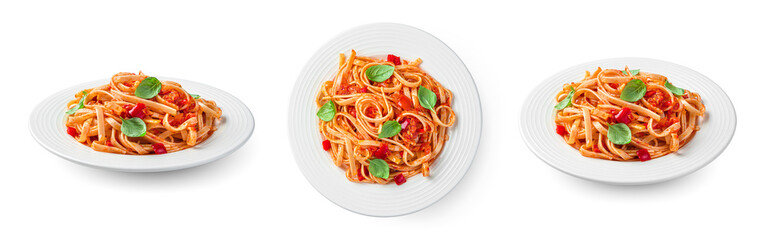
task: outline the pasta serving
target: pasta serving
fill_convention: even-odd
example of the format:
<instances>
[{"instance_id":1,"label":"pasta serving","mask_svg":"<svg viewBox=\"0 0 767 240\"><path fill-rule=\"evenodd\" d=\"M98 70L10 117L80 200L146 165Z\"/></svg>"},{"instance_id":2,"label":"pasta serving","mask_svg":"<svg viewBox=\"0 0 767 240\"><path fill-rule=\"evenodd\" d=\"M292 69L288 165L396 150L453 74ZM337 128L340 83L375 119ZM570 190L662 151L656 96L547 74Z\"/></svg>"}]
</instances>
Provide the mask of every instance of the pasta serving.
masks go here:
<instances>
[{"instance_id":1,"label":"pasta serving","mask_svg":"<svg viewBox=\"0 0 767 240\"><path fill-rule=\"evenodd\" d=\"M421 58L414 61L401 60L396 55L388 55L386 60L369 57L357 56L353 49L348 59L344 54L340 54L339 68L333 79L323 83L316 98L318 108L319 130L324 137L323 148L330 153L333 163L346 171L348 181L384 184L394 181L398 185L405 183L407 178L419 174L428 177L430 173L430 167L436 160L448 139L448 128L454 124L456 116L451 107L452 93L420 68Z\"/></svg>"},{"instance_id":2,"label":"pasta serving","mask_svg":"<svg viewBox=\"0 0 767 240\"><path fill-rule=\"evenodd\" d=\"M108 84L78 92L73 100L67 103L68 108L66 120L67 133L78 141L97 151L122 154L162 154L186 149L206 140L215 131L222 112L215 102L203 99L196 95L187 93L180 84L170 81L161 81L156 78L147 76L141 72L137 74L121 72L114 75Z\"/></svg>"},{"instance_id":3,"label":"pasta serving","mask_svg":"<svg viewBox=\"0 0 767 240\"><path fill-rule=\"evenodd\" d=\"M699 129L698 118L705 115L705 107L699 94L676 87L669 82L667 77L657 74L631 70L627 67L623 70L598 68L594 73L587 72L582 81L566 84L556 96L558 104L554 107L558 110L555 117L556 131L570 145L580 151L581 155L588 157L620 161L646 161L675 152L690 141Z\"/></svg>"}]
</instances>

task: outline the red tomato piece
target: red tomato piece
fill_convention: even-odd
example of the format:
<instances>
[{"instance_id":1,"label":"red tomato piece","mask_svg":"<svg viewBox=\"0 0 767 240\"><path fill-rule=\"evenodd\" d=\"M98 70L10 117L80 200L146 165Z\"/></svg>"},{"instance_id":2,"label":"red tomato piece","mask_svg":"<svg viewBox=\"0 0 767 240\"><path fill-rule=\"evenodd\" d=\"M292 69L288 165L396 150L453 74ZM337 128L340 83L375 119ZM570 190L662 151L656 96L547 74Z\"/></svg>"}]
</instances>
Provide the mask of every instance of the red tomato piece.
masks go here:
<instances>
[{"instance_id":1,"label":"red tomato piece","mask_svg":"<svg viewBox=\"0 0 767 240\"><path fill-rule=\"evenodd\" d=\"M386 158L389 154L388 144L383 143L381 147L376 150L373 154L376 158L382 159L386 159Z\"/></svg>"},{"instance_id":2,"label":"red tomato piece","mask_svg":"<svg viewBox=\"0 0 767 240\"><path fill-rule=\"evenodd\" d=\"M133 108L128 111L128 112L132 117L143 118L145 117L145 113L142 111L146 108L145 104L141 103L137 103Z\"/></svg>"},{"instance_id":3,"label":"red tomato piece","mask_svg":"<svg viewBox=\"0 0 767 240\"><path fill-rule=\"evenodd\" d=\"M391 62L395 65L400 65L401 63L400 57L397 56L392 54L389 54L387 57L387 61L390 62Z\"/></svg>"},{"instance_id":4,"label":"red tomato piece","mask_svg":"<svg viewBox=\"0 0 767 240\"><path fill-rule=\"evenodd\" d=\"M67 133L71 136L76 138L78 137L78 133L76 129L72 127L67 127Z\"/></svg>"},{"instance_id":5,"label":"red tomato piece","mask_svg":"<svg viewBox=\"0 0 767 240\"><path fill-rule=\"evenodd\" d=\"M410 99L403 95L399 95L399 97L397 100L396 104L405 111L408 111L412 109L412 104Z\"/></svg>"},{"instance_id":6,"label":"red tomato piece","mask_svg":"<svg viewBox=\"0 0 767 240\"><path fill-rule=\"evenodd\" d=\"M640 161L644 162L645 161L651 160L651 157L647 149L640 149L637 153L638 156Z\"/></svg>"},{"instance_id":7,"label":"red tomato piece","mask_svg":"<svg viewBox=\"0 0 767 240\"><path fill-rule=\"evenodd\" d=\"M561 125L557 125L556 130L557 134L562 135L560 136L564 136L568 133L565 127Z\"/></svg>"},{"instance_id":8,"label":"red tomato piece","mask_svg":"<svg viewBox=\"0 0 767 240\"><path fill-rule=\"evenodd\" d=\"M399 174L394 177L395 184L396 183L398 185L404 184L407 180L402 174Z\"/></svg>"},{"instance_id":9,"label":"red tomato piece","mask_svg":"<svg viewBox=\"0 0 767 240\"><path fill-rule=\"evenodd\" d=\"M325 140L322 142L323 148L326 152L327 151L331 149L331 142L329 140Z\"/></svg>"},{"instance_id":10,"label":"red tomato piece","mask_svg":"<svg viewBox=\"0 0 767 240\"><path fill-rule=\"evenodd\" d=\"M363 168L365 167L362 167L358 168L357 174L358 178L358 181L362 181L364 180L364 176L362 174L362 168Z\"/></svg>"},{"instance_id":11,"label":"red tomato piece","mask_svg":"<svg viewBox=\"0 0 767 240\"><path fill-rule=\"evenodd\" d=\"M167 151L164 145L165 144L160 143L156 143L152 145L152 148L155 154L163 154L167 153Z\"/></svg>"},{"instance_id":12,"label":"red tomato piece","mask_svg":"<svg viewBox=\"0 0 767 240\"><path fill-rule=\"evenodd\" d=\"M614 119L618 122L626 124L629 124L631 121L630 117L631 113L631 110L627 107L623 107L615 116L614 114Z\"/></svg>"}]
</instances>

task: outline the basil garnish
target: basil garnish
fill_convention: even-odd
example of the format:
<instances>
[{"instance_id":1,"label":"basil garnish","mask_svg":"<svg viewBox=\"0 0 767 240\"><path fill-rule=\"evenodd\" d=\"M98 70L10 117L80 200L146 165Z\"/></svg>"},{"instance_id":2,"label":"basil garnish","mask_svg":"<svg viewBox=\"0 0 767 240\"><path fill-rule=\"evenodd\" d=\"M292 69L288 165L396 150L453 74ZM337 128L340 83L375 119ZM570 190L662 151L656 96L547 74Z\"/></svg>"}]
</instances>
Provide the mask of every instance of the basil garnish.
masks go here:
<instances>
[{"instance_id":1,"label":"basil garnish","mask_svg":"<svg viewBox=\"0 0 767 240\"><path fill-rule=\"evenodd\" d=\"M369 162L369 168L368 166L369 171L373 176L381 178L386 179L389 177L389 167L387 163L384 160L380 159L370 159Z\"/></svg>"},{"instance_id":2,"label":"basil garnish","mask_svg":"<svg viewBox=\"0 0 767 240\"><path fill-rule=\"evenodd\" d=\"M620 99L630 102L635 102L644 97L646 90L646 86L643 81L638 79L634 79L629 81L624 88L621 93Z\"/></svg>"},{"instance_id":3,"label":"basil garnish","mask_svg":"<svg viewBox=\"0 0 767 240\"><path fill-rule=\"evenodd\" d=\"M400 124L396 121L395 121L389 120L391 121L386 121L382 126L381 132L379 134L378 138L386 138L391 137L396 135L400 132L402 128Z\"/></svg>"},{"instance_id":4,"label":"basil garnish","mask_svg":"<svg viewBox=\"0 0 767 240\"><path fill-rule=\"evenodd\" d=\"M673 85L668 81L667 80L664 84L665 87L670 90L673 94L677 96L681 96L684 95L684 89L676 87Z\"/></svg>"},{"instance_id":5,"label":"basil garnish","mask_svg":"<svg viewBox=\"0 0 767 240\"><path fill-rule=\"evenodd\" d=\"M575 91L573 87L571 85L570 90L571 90L564 99L559 102L555 105L555 109L557 110L561 110L571 105L571 100L573 96Z\"/></svg>"},{"instance_id":6,"label":"basil garnish","mask_svg":"<svg viewBox=\"0 0 767 240\"><path fill-rule=\"evenodd\" d=\"M200 97L200 95L196 94L191 94L189 95L195 99L199 99Z\"/></svg>"},{"instance_id":7,"label":"basil garnish","mask_svg":"<svg viewBox=\"0 0 767 240\"><path fill-rule=\"evenodd\" d=\"M144 122L141 118L133 117L134 118L126 119L122 119L121 132L127 136L130 137L141 137L145 136L146 132L146 126Z\"/></svg>"},{"instance_id":8,"label":"basil garnish","mask_svg":"<svg viewBox=\"0 0 767 240\"><path fill-rule=\"evenodd\" d=\"M332 120L333 119L336 112L335 105L332 101L328 101L318 110L317 115L320 119L327 122Z\"/></svg>"},{"instance_id":9,"label":"basil garnish","mask_svg":"<svg viewBox=\"0 0 767 240\"><path fill-rule=\"evenodd\" d=\"M427 88L423 87L424 86L419 86L418 95L419 100L419 104L423 107L427 109L433 110L437 100L436 94Z\"/></svg>"},{"instance_id":10,"label":"basil garnish","mask_svg":"<svg viewBox=\"0 0 767 240\"><path fill-rule=\"evenodd\" d=\"M66 112L66 114L70 115L74 114L77 110L84 108L84 102L87 97L88 93L86 91L82 91L83 95L84 94L80 100L77 106L73 107Z\"/></svg>"},{"instance_id":11,"label":"basil garnish","mask_svg":"<svg viewBox=\"0 0 767 240\"><path fill-rule=\"evenodd\" d=\"M615 144L621 144L619 145L627 144L631 142L631 131L627 125L623 123L612 124L608 129L608 131L607 136L610 141Z\"/></svg>"},{"instance_id":12,"label":"basil garnish","mask_svg":"<svg viewBox=\"0 0 767 240\"><path fill-rule=\"evenodd\" d=\"M375 65L366 69L365 73L368 79L375 82L383 82L391 77L394 72L395 67L388 65Z\"/></svg>"},{"instance_id":13,"label":"basil garnish","mask_svg":"<svg viewBox=\"0 0 767 240\"><path fill-rule=\"evenodd\" d=\"M633 70L629 70L629 73L628 73L624 70L621 71L623 74L633 76L637 75L640 71L639 69L635 69Z\"/></svg>"},{"instance_id":14,"label":"basil garnish","mask_svg":"<svg viewBox=\"0 0 767 240\"><path fill-rule=\"evenodd\" d=\"M150 99L157 95L161 90L162 84L157 78L153 77L148 77L142 81L137 87L134 93L135 96L145 99Z\"/></svg>"}]
</instances>

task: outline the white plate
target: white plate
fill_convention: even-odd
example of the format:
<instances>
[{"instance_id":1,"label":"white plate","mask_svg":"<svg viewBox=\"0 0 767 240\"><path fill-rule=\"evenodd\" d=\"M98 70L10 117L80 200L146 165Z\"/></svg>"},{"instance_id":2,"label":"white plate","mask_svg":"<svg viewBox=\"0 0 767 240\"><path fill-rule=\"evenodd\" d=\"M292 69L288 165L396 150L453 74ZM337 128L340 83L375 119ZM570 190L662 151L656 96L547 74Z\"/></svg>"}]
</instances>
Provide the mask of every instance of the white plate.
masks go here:
<instances>
[{"instance_id":1,"label":"white plate","mask_svg":"<svg viewBox=\"0 0 767 240\"><path fill-rule=\"evenodd\" d=\"M184 89L191 93L198 94L206 99L215 101L223 111L221 120L218 130L203 142L191 148L171 153L159 155L126 155L98 152L76 141L66 133L65 122L66 103L73 98L76 92L108 83L110 79L105 79L77 85L63 90L45 99L34 109L30 118L30 130L33 136L44 148L61 157L79 164L105 169L130 172L154 172L175 170L197 166L214 161L230 154L243 145L252 134L254 127L254 119L249 109L237 98L223 91L203 84L185 80L162 77L157 79L174 81L180 83Z\"/></svg>"},{"instance_id":2,"label":"white plate","mask_svg":"<svg viewBox=\"0 0 767 240\"><path fill-rule=\"evenodd\" d=\"M341 207L360 214L372 216L398 216L418 211L438 201L457 185L469 168L476 153L480 138L482 119L480 100L476 87L468 70L457 55L447 46L437 38L419 29L405 25L388 23L376 23L357 27L345 32L328 42L311 58L302 71L293 89L289 111L289 132L294 156L299 167L309 182L324 196ZM384 56L394 54L410 61L420 57L423 61L421 67L454 94L453 108L457 116L456 124L449 130L450 139L446 144L445 149L431 168L431 176L426 178L419 175L409 178L406 184L398 186L394 184L380 185L355 183L347 181L344 171L333 164L329 154L321 146L322 138L317 125L319 120L316 115L317 108L314 100L322 82L329 80L337 70L338 54L343 53L349 54L352 48L361 56Z\"/></svg>"},{"instance_id":3,"label":"white plate","mask_svg":"<svg viewBox=\"0 0 767 240\"><path fill-rule=\"evenodd\" d=\"M715 159L727 147L733 136L737 122L734 107L725 92L709 78L689 68L669 62L644 58L616 58L595 61L575 66L558 73L547 79L533 90L523 104L520 128L524 140L531 151L541 159L553 167L574 176L595 181L613 184L630 185L651 184L671 180L691 173L703 167ZM706 115L700 120L700 129L691 141L677 152L646 162L619 162L583 157L578 151L567 144L555 132L554 114L555 95L564 83L580 81L586 71L594 71L597 67L619 69L625 66L667 76L674 85L700 94L706 109Z\"/></svg>"}]
</instances>

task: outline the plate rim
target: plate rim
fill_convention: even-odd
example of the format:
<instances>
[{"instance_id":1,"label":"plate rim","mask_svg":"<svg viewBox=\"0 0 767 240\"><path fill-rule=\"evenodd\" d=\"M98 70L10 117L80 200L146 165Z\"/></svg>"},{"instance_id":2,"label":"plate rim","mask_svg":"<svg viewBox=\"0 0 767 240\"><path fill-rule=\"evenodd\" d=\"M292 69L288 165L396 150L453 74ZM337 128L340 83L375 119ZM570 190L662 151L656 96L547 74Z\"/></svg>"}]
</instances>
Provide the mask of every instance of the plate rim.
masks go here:
<instances>
[{"instance_id":1,"label":"plate rim","mask_svg":"<svg viewBox=\"0 0 767 240\"><path fill-rule=\"evenodd\" d=\"M62 153L52 146L50 146L43 140L43 136L38 136L33 126L34 119L37 115L37 109L41 108L44 104L49 103L59 95L70 94L69 89L80 88L77 86L97 86L101 83L109 81L109 79L105 78L77 83L49 95L34 106L27 122L27 127L32 138L42 147L49 152L59 157L79 165L90 167L97 169L121 172L164 172L173 171L197 167L216 161L230 155L238 150L248 142L252 136L255 126L255 120L252 112L247 105L234 95L213 86L195 81L179 78L160 76L154 76L159 79L177 82L183 85L187 83L200 86L210 90L216 92L231 96L235 103L244 109L243 113L244 119L248 120L246 126L249 131L245 135L244 139L214 156L203 159L185 162L182 164L146 167L115 167L92 163L87 160L82 160L83 157L72 156ZM120 155L125 158L138 158L146 155Z\"/></svg>"},{"instance_id":2,"label":"plate rim","mask_svg":"<svg viewBox=\"0 0 767 240\"><path fill-rule=\"evenodd\" d=\"M535 150L532 141L527 139L530 138L524 130L526 126L526 118L524 114L520 114L519 118L520 122L519 126L520 136L530 152L531 152L539 159L548 165L557 170L571 176L582 179L605 184L616 185L648 185L661 183L681 178L696 172L708 165L720 156L729 146L737 129L737 111L728 94L714 81L705 75L691 68L672 62L653 58L641 57L614 57L588 61L567 67L550 75L544 79L533 88L523 102L522 112L526 111L528 103L535 99L533 93L540 89L545 87L547 83L555 80L554 77L561 74L578 69L585 71L584 66L592 65L598 63L624 61L648 61L666 64L681 68L701 76L715 87L722 95L727 100L725 106L732 110L733 127L731 132L726 133L727 139L723 146L714 153L711 157L701 164L692 168L687 169L680 174L667 176L662 178L651 179L642 181L623 181L612 179L613 180L589 176L579 175L553 163L542 156L542 154ZM575 157L583 157L581 154Z\"/></svg>"},{"instance_id":3,"label":"plate rim","mask_svg":"<svg viewBox=\"0 0 767 240\"><path fill-rule=\"evenodd\" d=\"M293 113L291 109L294 94L298 88L303 75L308 71L313 60L317 57L327 48L332 45L334 40L365 27L386 25L414 29L436 40L448 49L456 58L469 76L466 80L470 83L477 96L477 102L479 113L478 122L479 130L476 147L474 147L473 152L468 160L468 165L461 171L457 181L451 186L447 192L430 202L415 209L394 214L384 215L380 215L354 210L332 199L325 193L319 189L316 183L312 182L303 170L297 153L296 144L299 141L293 137L294 129L290 127L292 122L288 122L289 138L289 142L291 146L291 154L297 167L304 177L307 182L321 195L330 202L348 211L365 216L386 218L403 216L418 212L429 207L438 202L451 193L462 181L473 165L481 142L484 122L483 113L480 94L473 76L464 62L452 48L439 38L424 30L410 25L392 22L374 22L354 26L346 29L328 39L311 55L302 68L298 75L291 91L291 101L288 101L288 120Z\"/></svg>"}]
</instances>

